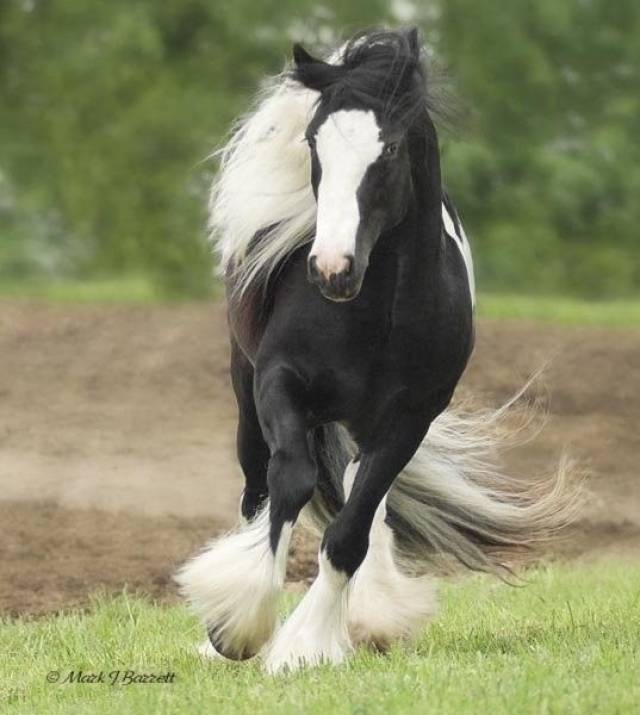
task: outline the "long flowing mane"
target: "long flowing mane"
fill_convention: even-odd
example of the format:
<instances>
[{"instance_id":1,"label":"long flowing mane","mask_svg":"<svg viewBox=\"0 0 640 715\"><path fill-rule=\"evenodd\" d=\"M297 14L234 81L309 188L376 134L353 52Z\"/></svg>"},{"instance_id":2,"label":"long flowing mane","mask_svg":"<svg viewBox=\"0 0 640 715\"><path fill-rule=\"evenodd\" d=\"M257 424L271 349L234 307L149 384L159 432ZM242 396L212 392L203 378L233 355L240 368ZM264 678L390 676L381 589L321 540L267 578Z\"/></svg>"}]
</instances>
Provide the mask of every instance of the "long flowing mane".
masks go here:
<instances>
[{"instance_id":1,"label":"long flowing mane","mask_svg":"<svg viewBox=\"0 0 640 715\"><path fill-rule=\"evenodd\" d=\"M273 79L260 94L255 109L240 120L230 140L220 151L220 168L211 192L209 204L209 228L220 258L220 270L227 275L233 274L236 287L241 293L254 281L266 279L277 265L309 238L316 221L316 203L309 180L310 162L308 149L303 139L318 93L302 87L284 74Z\"/></svg>"},{"instance_id":2,"label":"long flowing mane","mask_svg":"<svg viewBox=\"0 0 640 715\"><path fill-rule=\"evenodd\" d=\"M297 248L312 238L316 220L316 203L310 180L310 158L304 135L321 92L303 86L304 77L286 67L283 72L269 81L258 96L253 110L239 120L228 143L219 151L220 167L210 195L209 224L212 239L219 254L221 273L232 277L235 290L242 294L251 284L265 282L276 267ZM332 53L327 61L332 66L325 81L340 83L342 89L366 94L372 104L401 111L408 121L418 111L438 109L427 89L426 74L422 62L416 64L407 34L401 31L369 31L360 34ZM410 63L423 80L418 94L407 90L405 80Z\"/></svg>"}]
</instances>

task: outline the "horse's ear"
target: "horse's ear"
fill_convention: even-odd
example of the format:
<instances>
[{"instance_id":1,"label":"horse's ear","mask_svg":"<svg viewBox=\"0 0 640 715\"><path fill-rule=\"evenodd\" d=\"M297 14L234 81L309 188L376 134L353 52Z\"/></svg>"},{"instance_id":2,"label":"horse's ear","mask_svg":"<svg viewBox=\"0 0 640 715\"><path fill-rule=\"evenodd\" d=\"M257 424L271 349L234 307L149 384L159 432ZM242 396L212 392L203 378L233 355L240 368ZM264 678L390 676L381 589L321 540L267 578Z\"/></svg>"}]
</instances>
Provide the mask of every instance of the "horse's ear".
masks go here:
<instances>
[{"instance_id":1,"label":"horse's ear","mask_svg":"<svg viewBox=\"0 0 640 715\"><path fill-rule=\"evenodd\" d=\"M418 26L414 26L408 30L406 35L409 46L412 54L417 61L420 56L420 40Z\"/></svg>"},{"instance_id":2,"label":"horse's ear","mask_svg":"<svg viewBox=\"0 0 640 715\"><path fill-rule=\"evenodd\" d=\"M295 64L299 67L308 64L319 62L319 61L310 55L304 48L301 44L295 43L293 46L293 57Z\"/></svg>"},{"instance_id":3,"label":"horse's ear","mask_svg":"<svg viewBox=\"0 0 640 715\"><path fill-rule=\"evenodd\" d=\"M293 55L295 66L292 72L292 77L308 88L322 92L341 77L345 71L342 66L330 64L320 59L315 58L306 51L301 45L296 43L293 47Z\"/></svg>"}]
</instances>

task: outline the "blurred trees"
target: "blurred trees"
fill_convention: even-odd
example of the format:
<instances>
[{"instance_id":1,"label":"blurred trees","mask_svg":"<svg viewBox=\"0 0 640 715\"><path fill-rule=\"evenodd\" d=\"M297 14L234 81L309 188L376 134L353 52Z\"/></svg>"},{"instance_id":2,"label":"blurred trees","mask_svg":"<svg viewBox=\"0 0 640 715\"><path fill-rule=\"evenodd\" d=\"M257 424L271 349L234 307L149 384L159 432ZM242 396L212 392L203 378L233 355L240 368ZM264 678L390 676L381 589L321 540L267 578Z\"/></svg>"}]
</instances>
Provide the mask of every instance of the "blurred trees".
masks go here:
<instances>
[{"instance_id":1,"label":"blurred trees","mask_svg":"<svg viewBox=\"0 0 640 715\"><path fill-rule=\"evenodd\" d=\"M232 119L246 108L248 99L263 75L280 70L293 39L306 39L312 47L331 38L332 27L350 30L397 18L418 21L436 55L447 64L468 113L460 128L443 140L445 177L476 245L475 254L484 287L622 294L640 289L637 232L640 221L640 155L639 6L631 0L540 0L536 3L458 0L425 2L365 0L319 5L313 0L254 1L174 0L1 0L0 5L0 278L42 275L94 275L139 272L151 276L168 293L195 295L205 292L211 279L211 261L204 237L206 191L216 165L203 160L225 134Z\"/></svg>"},{"instance_id":2,"label":"blurred trees","mask_svg":"<svg viewBox=\"0 0 640 715\"><path fill-rule=\"evenodd\" d=\"M478 243L477 262L486 284L519 288L570 291L593 295L622 294L640 289L640 250L638 230L640 223L640 145L637 140L640 121L640 7L636 0L540 0L536 2L487 0L480 4L462 0L445 0L439 23L438 49L445 57L462 95L474 111L470 130L461 141L451 142L446 147L447 178Z\"/></svg>"}]
</instances>

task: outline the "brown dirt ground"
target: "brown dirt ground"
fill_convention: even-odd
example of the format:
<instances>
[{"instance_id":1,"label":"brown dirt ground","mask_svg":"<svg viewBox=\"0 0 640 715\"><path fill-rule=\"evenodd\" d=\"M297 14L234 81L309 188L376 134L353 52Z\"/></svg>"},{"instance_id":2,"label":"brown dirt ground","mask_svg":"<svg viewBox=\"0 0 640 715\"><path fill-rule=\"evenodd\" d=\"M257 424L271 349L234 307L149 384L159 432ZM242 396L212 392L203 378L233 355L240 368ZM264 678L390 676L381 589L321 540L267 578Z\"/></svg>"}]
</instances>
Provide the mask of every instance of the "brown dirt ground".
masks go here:
<instances>
[{"instance_id":1,"label":"brown dirt ground","mask_svg":"<svg viewBox=\"0 0 640 715\"><path fill-rule=\"evenodd\" d=\"M210 537L234 524L242 482L234 458L235 407L227 373L228 348L222 305L122 306L51 306L38 303L0 302L0 614L37 614L86 604L90 592L137 590L163 601L176 599L171 574L182 560ZM509 466L525 478L553 467L563 449L578 458L591 474L592 501L579 523L552 553L565 558L640 555L640 484L637 473L640 450L640 331L554 327L522 322L494 322L480 321L476 352L460 390L475 394L483 404L497 405L512 394L532 372L549 362L543 379L548 401L549 419L545 428L532 442L509 455ZM298 538L288 576L295 582L312 573L313 547Z\"/></svg>"}]
</instances>

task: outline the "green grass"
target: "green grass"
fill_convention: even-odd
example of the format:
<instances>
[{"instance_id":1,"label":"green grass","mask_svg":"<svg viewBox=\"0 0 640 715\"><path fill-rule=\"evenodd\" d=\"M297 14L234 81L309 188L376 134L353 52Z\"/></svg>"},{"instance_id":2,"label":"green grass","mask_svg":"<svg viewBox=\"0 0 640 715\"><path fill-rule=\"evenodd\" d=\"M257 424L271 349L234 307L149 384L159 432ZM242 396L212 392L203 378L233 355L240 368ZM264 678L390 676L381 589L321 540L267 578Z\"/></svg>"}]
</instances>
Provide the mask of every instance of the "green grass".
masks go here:
<instances>
[{"instance_id":1,"label":"green grass","mask_svg":"<svg viewBox=\"0 0 640 715\"><path fill-rule=\"evenodd\" d=\"M442 615L411 649L396 648L387 657L361 651L345 667L325 667L273 679L263 674L256 662L232 664L200 662L193 650L201 636L199 626L183 607L158 607L138 598L96 599L87 614L76 613L32 622L7 622L0 635L0 653L6 658L0 680L0 711L10 713L198 713L202 712L243 714L360 713L524 714L529 713L637 713L640 707L640 564L583 567L554 566L530 573L528 587L514 588L480 576L444 587ZM58 671L62 680L72 671L90 673L130 669L142 672L175 672L174 684L48 684L47 672Z\"/></svg>"},{"instance_id":2,"label":"green grass","mask_svg":"<svg viewBox=\"0 0 640 715\"><path fill-rule=\"evenodd\" d=\"M101 279L27 280L22 281L8 280L0 281L0 299L35 300L56 303L99 303L140 304L177 302L183 299L164 291L148 277L141 275L126 275L119 277L106 277ZM222 294L222 285L212 279L210 298L214 299ZM183 300L193 300L188 295Z\"/></svg>"},{"instance_id":3,"label":"green grass","mask_svg":"<svg viewBox=\"0 0 640 715\"><path fill-rule=\"evenodd\" d=\"M497 319L524 319L571 325L594 325L618 327L640 326L640 299L597 301L557 296L540 296L484 293L479 296L478 311L482 317ZM0 281L0 298L71 303L119 303L132 304L162 302L169 300L149 279L142 276L127 276L120 278L106 278L101 280L27 281ZM212 287L212 298L219 297L221 293L220 286L214 283Z\"/></svg>"},{"instance_id":4,"label":"green grass","mask_svg":"<svg viewBox=\"0 0 640 715\"><path fill-rule=\"evenodd\" d=\"M497 319L525 319L571 325L596 325L616 327L640 326L640 299L600 301L590 301L582 299L554 296L536 296L505 294L480 294L478 301L478 311L481 316Z\"/></svg>"},{"instance_id":5,"label":"green grass","mask_svg":"<svg viewBox=\"0 0 640 715\"><path fill-rule=\"evenodd\" d=\"M0 283L0 297L14 299L40 300L53 302L76 303L150 303L161 300L162 296L154 286L151 281L143 276L125 276L127 277L84 280L36 281L4 281Z\"/></svg>"}]
</instances>

